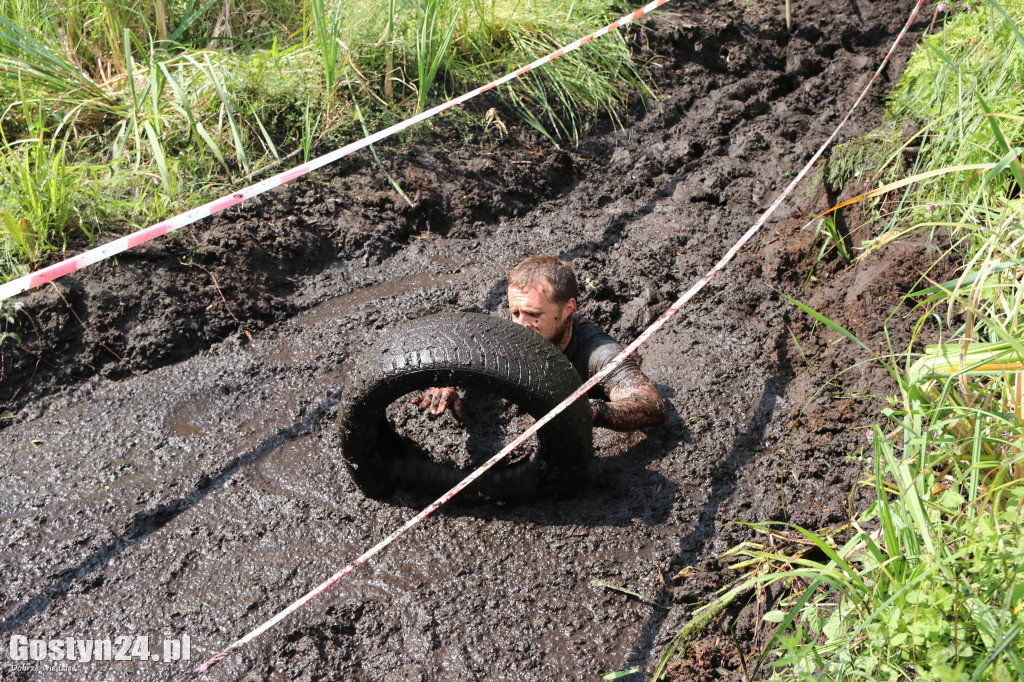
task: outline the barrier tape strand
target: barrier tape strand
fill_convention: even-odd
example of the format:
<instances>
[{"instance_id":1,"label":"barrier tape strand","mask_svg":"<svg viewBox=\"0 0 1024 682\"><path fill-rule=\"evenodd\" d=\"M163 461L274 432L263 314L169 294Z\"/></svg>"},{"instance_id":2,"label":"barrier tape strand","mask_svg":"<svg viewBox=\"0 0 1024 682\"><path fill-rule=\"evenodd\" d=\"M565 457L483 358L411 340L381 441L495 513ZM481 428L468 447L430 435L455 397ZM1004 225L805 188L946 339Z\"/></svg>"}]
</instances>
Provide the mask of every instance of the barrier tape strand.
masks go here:
<instances>
[{"instance_id":1,"label":"barrier tape strand","mask_svg":"<svg viewBox=\"0 0 1024 682\"><path fill-rule=\"evenodd\" d=\"M513 80L578 48L596 38L616 30L665 4L671 0L655 0L598 30L485 85L322 156L198 207L50 266L0 285L0 302L4 300L111 257L151 240L192 224L298 178L467 101L481 94Z\"/></svg>"},{"instance_id":2,"label":"barrier tape strand","mask_svg":"<svg viewBox=\"0 0 1024 682\"><path fill-rule=\"evenodd\" d=\"M177 682L188 682L194 680L227 657L231 651L248 643L280 622L377 554L450 500L494 466L612 372L677 313L723 269L760 229L806 175L850 119L882 72L912 24L925 0L918 0L903 28L896 38L882 62L849 111L833 132L778 197L753 225L702 278L681 296L644 331L606 366L509 444L451 489L382 540L314 589L294 602L269 620L180 678ZM664 2L648 5L644 9L658 6ZM579 40L574 45L583 44Z\"/></svg>"}]
</instances>

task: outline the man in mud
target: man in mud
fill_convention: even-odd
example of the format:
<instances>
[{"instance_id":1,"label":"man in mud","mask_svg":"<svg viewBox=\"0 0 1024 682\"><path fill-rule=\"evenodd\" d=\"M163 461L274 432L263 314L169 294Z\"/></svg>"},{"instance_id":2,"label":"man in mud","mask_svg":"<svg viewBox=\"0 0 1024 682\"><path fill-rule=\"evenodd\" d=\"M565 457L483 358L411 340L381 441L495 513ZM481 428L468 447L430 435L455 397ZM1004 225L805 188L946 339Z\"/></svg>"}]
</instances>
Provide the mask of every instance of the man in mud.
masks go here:
<instances>
[{"instance_id":1,"label":"man in mud","mask_svg":"<svg viewBox=\"0 0 1024 682\"><path fill-rule=\"evenodd\" d=\"M583 379L591 377L605 367L624 348L611 337L577 314L578 285L574 272L569 264L553 256L533 255L517 265L508 276L508 290L509 310L512 321L539 333L563 352ZM630 431L664 422L667 416L666 406L650 379L644 375L633 358L628 358L597 385L608 399L593 398L589 401L594 425L619 431ZM429 409L433 415L440 415L450 407L457 418L461 418L461 400L454 387L434 387L411 401L422 409Z\"/></svg>"}]
</instances>

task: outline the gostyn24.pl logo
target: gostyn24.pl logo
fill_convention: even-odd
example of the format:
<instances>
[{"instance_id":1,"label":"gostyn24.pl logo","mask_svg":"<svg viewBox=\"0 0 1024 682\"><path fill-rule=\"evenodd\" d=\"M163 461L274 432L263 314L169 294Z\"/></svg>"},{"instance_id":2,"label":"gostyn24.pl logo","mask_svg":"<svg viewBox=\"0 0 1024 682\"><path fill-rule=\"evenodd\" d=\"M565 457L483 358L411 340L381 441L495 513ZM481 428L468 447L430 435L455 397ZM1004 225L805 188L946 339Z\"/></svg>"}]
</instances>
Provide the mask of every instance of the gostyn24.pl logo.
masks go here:
<instances>
[{"instance_id":1,"label":"gostyn24.pl logo","mask_svg":"<svg viewBox=\"0 0 1024 682\"><path fill-rule=\"evenodd\" d=\"M151 647L149 635L121 636L103 639L81 639L69 637L60 639L32 639L22 635L12 635L9 640L8 659L13 662L62 662L73 661L85 663L97 661L141 661L164 662L187 661L191 659L191 643L189 635L184 635L177 639L166 638L157 646Z\"/></svg>"}]
</instances>

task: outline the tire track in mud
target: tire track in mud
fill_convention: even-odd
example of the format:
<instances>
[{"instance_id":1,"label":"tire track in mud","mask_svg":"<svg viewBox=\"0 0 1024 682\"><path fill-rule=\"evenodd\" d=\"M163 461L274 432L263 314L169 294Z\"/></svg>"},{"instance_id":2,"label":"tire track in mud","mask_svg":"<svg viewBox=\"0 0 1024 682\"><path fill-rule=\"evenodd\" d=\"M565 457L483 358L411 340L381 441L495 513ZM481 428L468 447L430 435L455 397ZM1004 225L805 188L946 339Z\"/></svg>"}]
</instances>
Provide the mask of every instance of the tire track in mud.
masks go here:
<instances>
[{"instance_id":1,"label":"tire track in mud","mask_svg":"<svg viewBox=\"0 0 1024 682\"><path fill-rule=\"evenodd\" d=\"M667 56L655 69L664 99L624 133L599 129L573 155L549 151L519 130L504 142L443 155L414 149L394 154L394 174L421 206L407 209L393 193L356 163L271 196L136 261L134 270L108 268L68 285L76 310L107 342L130 341L129 361L143 368L183 362L122 381L65 319L58 302L33 301L45 334L61 327L71 363L92 379L77 385L54 369L49 384L62 392L26 406L0 434L5 454L19 466L0 472L0 590L8 596L0 610L11 631L36 637L126 634L125 630L190 634L198 657L247 631L405 519L415 502L401 495L382 505L359 496L336 461L333 402L350 358L381 330L428 312L500 306L503 274L528 251L559 252L597 285L584 313L626 341L731 244L828 133L912 5L830 3L799 8L793 37L762 7L719 2L706 11L690 3L654 22L648 47ZM694 601L705 599L728 577L713 557L748 534L728 521L782 519L819 527L842 519L858 468L856 427L874 416L873 403L841 394L888 391L886 378L866 369L835 391L817 393L830 375L860 358L795 315L768 287L799 293L811 244L794 207L710 286L685 317L645 347L645 368L671 405L670 423L642 434L594 433L598 456L584 492L574 500L515 507L464 503L433 517L429 533L419 533L237 661L224 662L220 675L246 679L490 679L498 669L509 679L590 679L608 670L646 666ZM929 249L912 245L848 271L821 262L811 304L871 339ZM238 334L198 274L168 264L185 255L210 268L255 339ZM604 579L675 604L669 616L589 586L590 578ZM132 665L88 669L97 679L167 679L167 667ZM734 624L741 641L753 641L755 617ZM182 293L182 302L144 301L155 290ZM713 674L695 659L691 679ZM139 300L112 296L139 287ZM717 665L739 666L720 650Z\"/></svg>"}]
</instances>

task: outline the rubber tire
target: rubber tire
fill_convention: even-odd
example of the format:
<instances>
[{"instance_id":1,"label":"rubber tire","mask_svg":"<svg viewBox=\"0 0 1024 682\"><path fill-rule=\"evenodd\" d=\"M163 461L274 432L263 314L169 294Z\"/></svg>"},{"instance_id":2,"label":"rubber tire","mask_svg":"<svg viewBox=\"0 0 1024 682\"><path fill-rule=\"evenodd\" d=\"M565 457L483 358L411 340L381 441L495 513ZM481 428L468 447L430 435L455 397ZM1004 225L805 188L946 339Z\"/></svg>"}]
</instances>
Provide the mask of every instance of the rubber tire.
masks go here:
<instances>
[{"instance_id":1,"label":"rubber tire","mask_svg":"<svg viewBox=\"0 0 1024 682\"><path fill-rule=\"evenodd\" d=\"M451 487L467 473L412 460L403 454L402 439L391 427L385 415L386 407L408 393L436 386L456 386L487 391L516 405L538 419L578 388L582 380L564 354L537 333L497 316L465 312L438 314L410 321L379 340L355 361L346 381L338 413L342 456L356 486L368 496L379 499L389 496L398 484L418 483L428 487ZM503 467L499 464L475 482L473 489L495 499L517 501L532 498L537 492L556 497L572 496L584 482L586 471L593 453L591 413L586 399L577 400L537 433L541 445L534 460Z\"/></svg>"}]
</instances>

